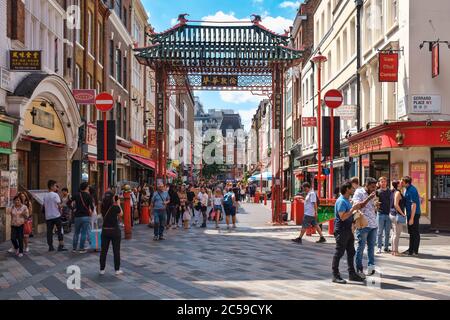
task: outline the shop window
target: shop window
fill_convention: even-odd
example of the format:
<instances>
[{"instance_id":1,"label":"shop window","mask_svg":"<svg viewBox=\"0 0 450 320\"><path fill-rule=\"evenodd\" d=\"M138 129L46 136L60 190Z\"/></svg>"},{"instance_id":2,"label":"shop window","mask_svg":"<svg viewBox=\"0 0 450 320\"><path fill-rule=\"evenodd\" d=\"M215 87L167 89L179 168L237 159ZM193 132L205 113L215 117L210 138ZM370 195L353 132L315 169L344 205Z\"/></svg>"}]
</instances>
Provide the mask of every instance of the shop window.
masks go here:
<instances>
[{"instance_id":1,"label":"shop window","mask_svg":"<svg viewBox=\"0 0 450 320\"><path fill-rule=\"evenodd\" d=\"M433 160L432 175L433 183L432 181L433 189L433 193L432 195L433 199L450 199L450 149L442 149L440 150L433 150L432 158Z\"/></svg>"}]
</instances>

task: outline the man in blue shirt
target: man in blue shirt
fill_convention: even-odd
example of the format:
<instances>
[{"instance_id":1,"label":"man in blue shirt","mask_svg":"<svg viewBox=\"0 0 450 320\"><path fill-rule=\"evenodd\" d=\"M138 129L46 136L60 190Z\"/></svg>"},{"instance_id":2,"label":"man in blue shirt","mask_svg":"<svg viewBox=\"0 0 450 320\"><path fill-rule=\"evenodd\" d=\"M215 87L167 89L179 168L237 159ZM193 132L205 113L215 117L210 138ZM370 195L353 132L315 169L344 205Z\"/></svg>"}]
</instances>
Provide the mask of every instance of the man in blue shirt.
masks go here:
<instances>
[{"instance_id":1,"label":"man in blue shirt","mask_svg":"<svg viewBox=\"0 0 450 320\"><path fill-rule=\"evenodd\" d=\"M335 230L334 234L336 242L336 248L332 263L333 278L332 281L341 284L345 284L346 282L341 276L339 270L339 262L346 251L347 253L347 259L349 276L349 280L354 281L362 282L365 280L357 274L355 270L354 263L355 250L354 243L355 239L352 231L353 215L355 211L361 208L362 204L359 204L352 206L349 199L355 191L350 182L345 182L340 189L341 195L337 200L335 206Z\"/></svg>"},{"instance_id":2,"label":"man in blue shirt","mask_svg":"<svg viewBox=\"0 0 450 320\"><path fill-rule=\"evenodd\" d=\"M412 256L418 256L420 241L419 222L421 214L420 198L417 189L412 184L412 180L410 176L406 176L401 178L401 186L407 189L406 190L404 195L408 226L408 232L410 236L409 243L409 249L402 253Z\"/></svg>"},{"instance_id":3,"label":"man in blue shirt","mask_svg":"<svg viewBox=\"0 0 450 320\"><path fill-rule=\"evenodd\" d=\"M157 241L158 240L164 240L163 234L167 216L167 206L170 202L170 198L168 192L164 190L164 185L162 182L158 182L157 191L155 191L151 200L151 208L153 209L154 219L154 236L153 240Z\"/></svg>"}]
</instances>

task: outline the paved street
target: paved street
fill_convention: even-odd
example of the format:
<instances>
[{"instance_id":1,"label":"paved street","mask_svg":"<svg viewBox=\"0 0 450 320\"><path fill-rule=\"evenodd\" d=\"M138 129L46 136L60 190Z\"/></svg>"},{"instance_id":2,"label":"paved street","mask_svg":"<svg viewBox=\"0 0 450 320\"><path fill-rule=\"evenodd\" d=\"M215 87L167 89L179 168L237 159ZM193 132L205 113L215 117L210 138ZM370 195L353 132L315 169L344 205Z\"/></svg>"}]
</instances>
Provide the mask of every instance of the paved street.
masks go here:
<instances>
[{"instance_id":1,"label":"paved street","mask_svg":"<svg viewBox=\"0 0 450 320\"><path fill-rule=\"evenodd\" d=\"M31 253L20 260L5 253L10 243L0 245L0 299L34 299L38 300L77 299L450 299L450 237L446 235L423 234L420 258L398 257L384 254L377 256L377 264L382 270L381 285L372 287L355 283L344 285L333 284L330 280L330 267L334 244L333 237L327 237L328 243L320 245L313 243L318 237L306 237L302 246L289 241L296 235L297 227L274 227L267 223L270 219L270 211L258 204L244 204L238 216L239 223L237 230L227 231L224 225L217 231L211 224L208 229L170 230L164 243L151 241L152 230L143 225L135 227L132 241L122 241L122 267L125 275L115 276L112 270L112 256L108 256L107 275L98 275L98 253L90 253L83 255L70 253L50 253L46 251L45 239L41 237L32 238ZM66 268L70 265L78 265L81 269L81 290L68 290L66 284ZM407 239L405 233L401 240L401 249L406 249ZM347 278L345 261L341 265L342 274ZM70 244L71 234L66 236L66 243Z\"/></svg>"}]
</instances>

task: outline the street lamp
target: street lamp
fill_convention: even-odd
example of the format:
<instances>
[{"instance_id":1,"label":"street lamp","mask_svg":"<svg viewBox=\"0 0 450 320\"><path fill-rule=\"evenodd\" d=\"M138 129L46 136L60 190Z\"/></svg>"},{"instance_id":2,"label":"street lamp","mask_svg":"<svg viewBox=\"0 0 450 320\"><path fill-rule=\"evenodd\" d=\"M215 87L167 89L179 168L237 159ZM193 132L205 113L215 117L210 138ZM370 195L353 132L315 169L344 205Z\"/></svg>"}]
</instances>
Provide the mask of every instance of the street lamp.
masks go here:
<instances>
[{"instance_id":1,"label":"street lamp","mask_svg":"<svg viewBox=\"0 0 450 320\"><path fill-rule=\"evenodd\" d=\"M321 109L322 105L321 96L321 72L323 64L327 61L326 57L322 55L320 51L318 51L317 55L310 60L317 66L318 92L318 112L317 116L318 118L317 123L318 135L318 177L322 177L322 161L321 138ZM321 198L322 188L322 179L317 179L318 185L318 197Z\"/></svg>"}]
</instances>

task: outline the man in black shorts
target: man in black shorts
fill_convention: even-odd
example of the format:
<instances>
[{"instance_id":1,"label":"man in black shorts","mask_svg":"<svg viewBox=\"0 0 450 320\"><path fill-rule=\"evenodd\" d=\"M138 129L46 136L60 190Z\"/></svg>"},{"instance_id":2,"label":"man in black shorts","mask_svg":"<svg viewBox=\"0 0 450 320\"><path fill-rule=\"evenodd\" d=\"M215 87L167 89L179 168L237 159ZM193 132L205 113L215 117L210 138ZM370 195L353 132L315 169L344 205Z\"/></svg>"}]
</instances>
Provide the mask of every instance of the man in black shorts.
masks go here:
<instances>
[{"instance_id":1,"label":"man in black shorts","mask_svg":"<svg viewBox=\"0 0 450 320\"><path fill-rule=\"evenodd\" d=\"M224 208L226 217L227 229L230 229L229 223L230 215L232 218L233 228L236 228L236 200L234 192L233 193L232 188L228 188L226 193L224 197Z\"/></svg>"}]
</instances>

